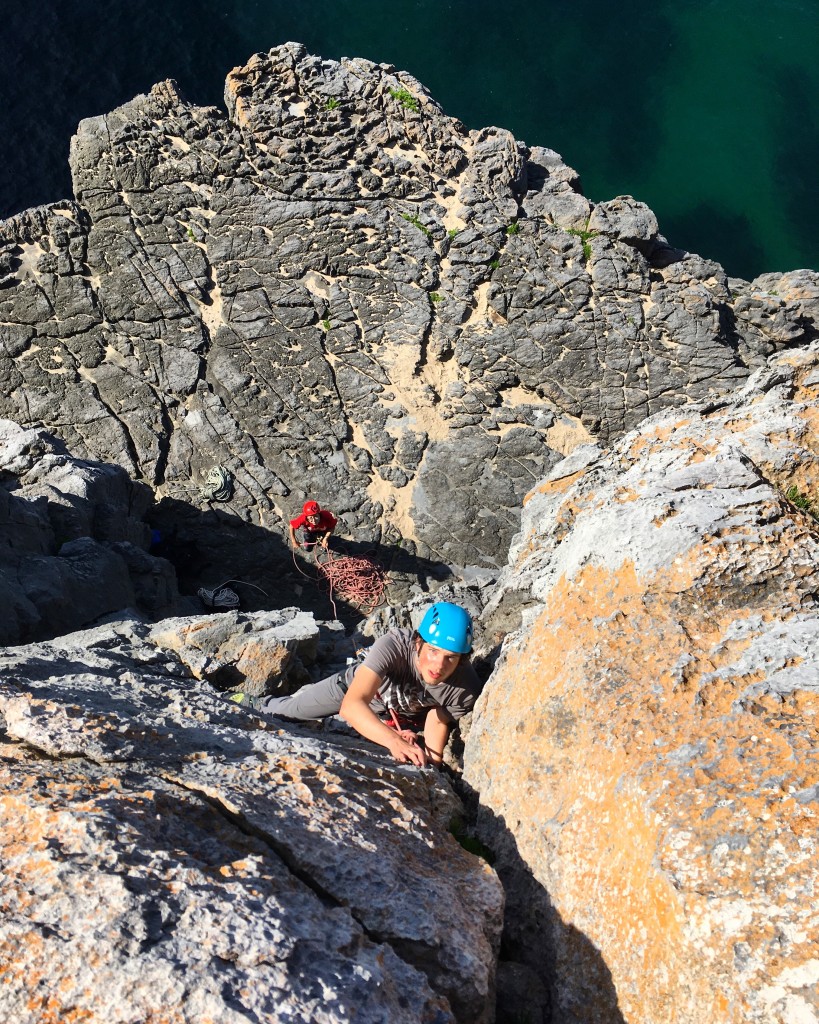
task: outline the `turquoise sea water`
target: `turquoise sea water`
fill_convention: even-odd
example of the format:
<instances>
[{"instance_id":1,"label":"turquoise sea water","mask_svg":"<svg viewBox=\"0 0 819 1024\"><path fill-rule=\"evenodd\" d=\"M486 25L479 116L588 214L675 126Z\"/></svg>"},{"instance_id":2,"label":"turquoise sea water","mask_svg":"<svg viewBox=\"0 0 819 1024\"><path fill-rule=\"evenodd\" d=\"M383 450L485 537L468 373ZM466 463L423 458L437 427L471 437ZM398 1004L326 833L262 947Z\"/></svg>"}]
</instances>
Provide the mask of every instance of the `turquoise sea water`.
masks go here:
<instances>
[{"instance_id":1,"label":"turquoise sea water","mask_svg":"<svg viewBox=\"0 0 819 1024\"><path fill-rule=\"evenodd\" d=\"M750 278L763 271L819 267L819 203L816 184L819 165L819 0L623 0L618 4L597 0L511 5L492 0L312 0L222 0L145 2L116 0L42 2L7 5L0 34L0 217L69 195L68 142L80 118L105 112L167 76L175 78L190 101L220 105L225 74L252 54L293 38L325 57L362 56L407 70L423 82L446 110L472 128L495 124L511 129L520 140L557 149L580 173L587 196L598 201L628 192L652 206L669 241L720 261L731 274Z\"/></svg>"}]
</instances>

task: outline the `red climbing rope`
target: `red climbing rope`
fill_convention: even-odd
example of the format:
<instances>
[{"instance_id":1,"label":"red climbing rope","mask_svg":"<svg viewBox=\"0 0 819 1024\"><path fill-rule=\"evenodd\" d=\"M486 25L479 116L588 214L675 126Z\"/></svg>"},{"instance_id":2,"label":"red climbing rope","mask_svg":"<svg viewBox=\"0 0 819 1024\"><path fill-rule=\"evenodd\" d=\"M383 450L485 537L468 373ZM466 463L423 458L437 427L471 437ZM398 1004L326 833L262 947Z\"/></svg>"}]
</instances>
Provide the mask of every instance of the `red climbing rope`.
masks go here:
<instances>
[{"instance_id":1,"label":"red climbing rope","mask_svg":"<svg viewBox=\"0 0 819 1024\"><path fill-rule=\"evenodd\" d=\"M357 606L365 615L369 615L381 602L388 582L386 574L383 569L370 559L363 557L338 556L327 551L328 559L322 562L317 562L317 568L320 575L327 583L330 591L330 599L337 618L334 595Z\"/></svg>"},{"instance_id":2,"label":"red climbing rope","mask_svg":"<svg viewBox=\"0 0 819 1024\"><path fill-rule=\"evenodd\" d=\"M334 615L338 618L334 595L358 607L367 616L381 604L385 590L389 582L385 571L370 559L363 557L339 556L325 549L315 546L316 567L319 577L314 577L303 571L299 566L295 551L293 553L293 562L298 572L307 579L322 580L327 584ZM327 556L324 561L318 561L321 553Z\"/></svg>"}]
</instances>

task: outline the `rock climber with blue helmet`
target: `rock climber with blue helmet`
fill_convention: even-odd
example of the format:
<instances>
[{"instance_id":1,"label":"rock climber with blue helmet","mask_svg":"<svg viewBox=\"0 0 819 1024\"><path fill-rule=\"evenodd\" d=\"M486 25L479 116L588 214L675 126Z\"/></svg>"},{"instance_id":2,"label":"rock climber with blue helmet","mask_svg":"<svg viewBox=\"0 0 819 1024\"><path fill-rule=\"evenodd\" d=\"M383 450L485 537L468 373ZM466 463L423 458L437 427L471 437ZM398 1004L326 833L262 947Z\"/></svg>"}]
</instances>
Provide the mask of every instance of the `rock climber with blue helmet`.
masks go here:
<instances>
[{"instance_id":1,"label":"rock climber with blue helmet","mask_svg":"<svg viewBox=\"0 0 819 1024\"><path fill-rule=\"evenodd\" d=\"M298 720L313 720L339 714L364 737L387 748L399 762L423 766L430 762L440 766L451 726L473 707L482 685L468 659L472 646L473 630L471 617L461 606L446 602L436 602L427 609L417 630L395 628L376 640L359 663L316 683L306 685L290 696L265 698L251 702L262 713ZM409 724L422 728L424 744L420 744Z\"/></svg>"}]
</instances>

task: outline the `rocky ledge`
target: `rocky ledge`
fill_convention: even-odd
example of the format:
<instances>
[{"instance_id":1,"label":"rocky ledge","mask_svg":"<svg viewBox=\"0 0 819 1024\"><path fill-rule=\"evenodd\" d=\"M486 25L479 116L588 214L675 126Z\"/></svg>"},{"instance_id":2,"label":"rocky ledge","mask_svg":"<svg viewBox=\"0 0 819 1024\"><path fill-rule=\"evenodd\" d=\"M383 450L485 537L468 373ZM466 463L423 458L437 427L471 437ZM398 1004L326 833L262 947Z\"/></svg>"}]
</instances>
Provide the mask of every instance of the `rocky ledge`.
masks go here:
<instances>
[{"instance_id":1,"label":"rocky ledge","mask_svg":"<svg viewBox=\"0 0 819 1024\"><path fill-rule=\"evenodd\" d=\"M158 619L177 610L180 604L175 570L167 560L150 555L151 531L143 519L153 499L149 487L132 481L120 466L74 458L60 439L39 429L24 429L9 421L0 420L0 607L0 646L67 633L125 607L140 607L145 615Z\"/></svg>"},{"instance_id":2,"label":"rocky ledge","mask_svg":"<svg viewBox=\"0 0 819 1024\"><path fill-rule=\"evenodd\" d=\"M184 623L154 631L133 619L0 654L0 775L3 794L2 863L2 1007L5 1018L35 1024L48 1020L122 1022L140 1020L359 1022L393 1024L489 1022L493 1017L495 967L504 895L492 869L460 847L449 831L463 808L437 771L400 768L359 738L278 725L246 713L194 677ZM280 649L289 646L293 626L279 626ZM182 658L170 646L189 651Z\"/></svg>"}]
</instances>

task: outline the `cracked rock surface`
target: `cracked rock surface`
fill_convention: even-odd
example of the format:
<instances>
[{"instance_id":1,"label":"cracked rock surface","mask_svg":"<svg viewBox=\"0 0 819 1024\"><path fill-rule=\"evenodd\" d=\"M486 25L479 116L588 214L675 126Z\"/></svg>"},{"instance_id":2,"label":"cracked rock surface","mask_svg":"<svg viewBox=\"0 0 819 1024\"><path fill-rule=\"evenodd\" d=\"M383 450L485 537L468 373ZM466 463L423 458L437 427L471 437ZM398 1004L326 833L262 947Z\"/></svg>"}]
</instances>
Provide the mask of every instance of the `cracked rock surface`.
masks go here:
<instances>
[{"instance_id":1,"label":"cracked rock surface","mask_svg":"<svg viewBox=\"0 0 819 1024\"><path fill-rule=\"evenodd\" d=\"M604 452L595 446L579 448L527 496L522 529L482 624L487 631L510 632L493 675L476 707L465 753L464 776L481 797L481 835L499 854L497 866L507 890L506 946L550 984L560 1022L607 1024L792 1024L819 1020L819 944L817 830L819 807L819 507L819 351L816 345L774 357L737 392L722 400L652 417Z\"/></svg>"},{"instance_id":2,"label":"cracked rock surface","mask_svg":"<svg viewBox=\"0 0 819 1024\"><path fill-rule=\"evenodd\" d=\"M581 194L577 174L549 149L519 143L502 127L470 131L443 112L419 82L402 71L360 59L324 60L288 43L230 72L226 87L227 114L189 105L168 81L105 116L83 120L70 148L75 197L0 223L0 415L56 433L80 457L118 464L164 499L154 523L198 548L196 565L210 554L261 585L279 579L287 556L278 540L308 493L331 506L341 517L340 532L362 543L396 542L431 565L501 566L518 525L521 496L581 440L616 438L656 411L730 388L772 352L812 338L819 293L816 274L767 275L755 283L729 281L718 264L671 248L648 207L627 196L594 205ZM215 531L198 487L214 464L226 465L237 479L228 522ZM257 529L239 541L229 531L239 523Z\"/></svg>"},{"instance_id":3,"label":"cracked rock surface","mask_svg":"<svg viewBox=\"0 0 819 1024\"><path fill-rule=\"evenodd\" d=\"M289 727L252 715L218 697L137 621L123 621L46 643L8 650L0 657L0 765L3 796L0 971L3 1017L24 1022L172 1020L347 1022L488 1022L494 1013L494 974L504 898L494 871L460 847L447 830L459 803L438 773L399 767L356 738Z\"/></svg>"}]
</instances>

